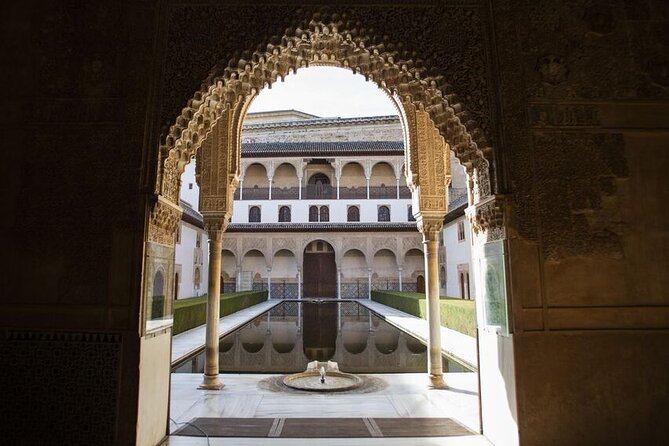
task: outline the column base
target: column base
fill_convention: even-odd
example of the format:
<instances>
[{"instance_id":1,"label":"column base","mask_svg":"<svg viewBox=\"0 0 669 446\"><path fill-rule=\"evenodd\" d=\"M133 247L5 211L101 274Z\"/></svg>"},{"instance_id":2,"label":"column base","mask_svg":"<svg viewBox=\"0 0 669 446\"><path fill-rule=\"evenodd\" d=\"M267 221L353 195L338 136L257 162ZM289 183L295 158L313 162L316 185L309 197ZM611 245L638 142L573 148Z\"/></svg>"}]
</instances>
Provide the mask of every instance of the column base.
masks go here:
<instances>
[{"instance_id":1,"label":"column base","mask_svg":"<svg viewBox=\"0 0 669 446\"><path fill-rule=\"evenodd\" d=\"M430 381L430 387L436 389L448 389L449 387L445 382L442 374L431 374L429 375Z\"/></svg>"},{"instance_id":2,"label":"column base","mask_svg":"<svg viewBox=\"0 0 669 446\"><path fill-rule=\"evenodd\" d=\"M204 375L202 383L198 387L198 389L209 390L220 390L225 386L220 380L218 374L216 375Z\"/></svg>"}]
</instances>

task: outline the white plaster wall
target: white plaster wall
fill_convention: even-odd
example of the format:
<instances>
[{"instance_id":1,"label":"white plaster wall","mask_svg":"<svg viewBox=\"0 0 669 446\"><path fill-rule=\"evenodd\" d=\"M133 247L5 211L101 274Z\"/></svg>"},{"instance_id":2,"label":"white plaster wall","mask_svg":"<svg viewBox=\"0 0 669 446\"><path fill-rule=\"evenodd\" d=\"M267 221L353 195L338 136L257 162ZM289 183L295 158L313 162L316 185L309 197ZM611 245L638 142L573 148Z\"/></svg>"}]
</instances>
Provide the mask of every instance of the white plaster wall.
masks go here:
<instances>
[{"instance_id":1,"label":"white plaster wall","mask_svg":"<svg viewBox=\"0 0 669 446\"><path fill-rule=\"evenodd\" d=\"M444 225L442 234L442 238L446 253L446 287L441 289L441 294L446 296L460 298L461 294L459 281L458 264L469 264L470 290L470 296L473 300L476 295L476 287L473 272L471 245L472 238L470 225L464 215ZM464 221L465 233L465 239L459 242L457 238L457 226L460 221Z\"/></svg>"},{"instance_id":2,"label":"white plaster wall","mask_svg":"<svg viewBox=\"0 0 669 446\"><path fill-rule=\"evenodd\" d=\"M330 213L329 222L347 222L347 205L356 205L360 207L360 222L378 222L378 207L382 205L389 206L391 213L391 222L408 222L408 207L411 203L411 199L338 199L321 200L309 199L302 200L236 200L233 205L232 223L248 223L248 215L250 206L261 206L261 223L278 223L278 207L286 205L291 208L291 223L309 223L309 207L313 205L317 206L328 205Z\"/></svg>"},{"instance_id":3,"label":"white plaster wall","mask_svg":"<svg viewBox=\"0 0 669 446\"><path fill-rule=\"evenodd\" d=\"M481 386L480 390L483 425L483 433L495 446L517 446L519 442L519 435L517 419L517 411L513 341L513 336L501 336L483 329L479 329L479 370Z\"/></svg>"},{"instance_id":4,"label":"white plaster wall","mask_svg":"<svg viewBox=\"0 0 669 446\"><path fill-rule=\"evenodd\" d=\"M342 119L336 124L324 124L303 126L276 126L261 128L244 128L242 132L242 143L249 142L311 142L334 141L403 141L403 136L398 116L391 120L361 122L348 119Z\"/></svg>"},{"instance_id":5,"label":"white plaster wall","mask_svg":"<svg viewBox=\"0 0 669 446\"><path fill-rule=\"evenodd\" d=\"M136 441L137 446L153 446L160 443L166 434L168 422L169 391L170 379L170 364L171 330L154 336L141 338L140 349L138 411Z\"/></svg>"},{"instance_id":6,"label":"white plaster wall","mask_svg":"<svg viewBox=\"0 0 669 446\"><path fill-rule=\"evenodd\" d=\"M208 273L208 237L205 231L182 220L180 224L181 234L180 242L175 245L175 265L180 267L181 273L179 279L178 299L198 296L207 293ZM200 287L196 288L194 282L194 273L196 241L197 233L201 233L201 259L200 272L201 274Z\"/></svg>"},{"instance_id":7,"label":"white plaster wall","mask_svg":"<svg viewBox=\"0 0 669 446\"><path fill-rule=\"evenodd\" d=\"M180 199L185 201L188 203L197 211L199 210L199 187L196 182L195 177L195 160L192 160L185 168L185 170L181 177L181 184Z\"/></svg>"}]
</instances>

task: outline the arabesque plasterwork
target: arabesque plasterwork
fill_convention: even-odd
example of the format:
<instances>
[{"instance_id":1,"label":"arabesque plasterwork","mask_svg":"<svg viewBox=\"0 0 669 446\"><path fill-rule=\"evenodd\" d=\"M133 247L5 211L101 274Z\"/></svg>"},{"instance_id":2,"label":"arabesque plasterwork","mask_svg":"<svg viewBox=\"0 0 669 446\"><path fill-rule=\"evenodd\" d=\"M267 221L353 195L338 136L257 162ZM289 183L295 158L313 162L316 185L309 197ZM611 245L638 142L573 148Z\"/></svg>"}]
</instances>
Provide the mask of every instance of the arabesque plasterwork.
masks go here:
<instances>
[{"instance_id":1,"label":"arabesque plasterwork","mask_svg":"<svg viewBox=\"0 0 669 446\"><path fill-rule=\"evenodd\" d=\"M406 126L418 125L415 113L422 113L422 122L429 123L461 161L473 182L473 199L477 201L491 195L490 163L484 155L492 156L490 145L479 125L472 119L443 76L433 74L422 60L403 59L393 44L369 44L369 37L360 32L354 33L342 27L341 23L323 23L312 19L308 30L299 30L292 35L283 37L280 44L269 44L263 49L241 57L210 77L206 84L189 102L170 129L161 148L165 172L161 176L163 191L175 189L170 183L174 183L186 163L195 155L221 119L227 120L225 141L217 150L225 150L228 158L227 173L220 162L209 170L216 173L219 188L215 197L203 198L201 209L220 212L229 206L239 172L239 135L245 111L254 96L261 90L300 68L317 65L339 66L364 75L368 80L376 83L395 103ZM445 188L447 183L426 185L420 175L418 163L440 168L434 175L446 176L447 157L443 157L444 163L434 163L436 153L429 153L421 148L413 152L407 150L407 179L419 184L425 196L424 208L436 210L447 207L445 193L424 193L426 189ZM210 149L198 156L203 166L198 168L204 191L208 186L205 169L216 155ZM222 179L229 190L223 194L220 188Z\"/></svg>"}]
</instances>

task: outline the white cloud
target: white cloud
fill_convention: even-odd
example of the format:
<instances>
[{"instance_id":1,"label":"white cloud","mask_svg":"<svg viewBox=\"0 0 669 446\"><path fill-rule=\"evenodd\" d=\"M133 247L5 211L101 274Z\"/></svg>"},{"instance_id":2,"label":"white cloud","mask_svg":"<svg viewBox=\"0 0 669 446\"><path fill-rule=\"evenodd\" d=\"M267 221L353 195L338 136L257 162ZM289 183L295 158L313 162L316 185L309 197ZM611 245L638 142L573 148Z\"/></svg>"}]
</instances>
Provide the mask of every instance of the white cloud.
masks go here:
<instances>
[{"instance_id":1,"label":"white cloud","mask_svg":"<svg viewBox=\"0 0 669 446\"><path fill-rule=\"evenodd\" d=\"M393 115L397 113L390 100L375 83L365 81L364 77L353 73L347 69L328 67L312 67L299 69L296 74L287 75L285 82L278 81L272 85L272 89L264 88L249 108L249 112L254 112L293 109L323 117L348 117Z\"/></svg>"}]
</instances>

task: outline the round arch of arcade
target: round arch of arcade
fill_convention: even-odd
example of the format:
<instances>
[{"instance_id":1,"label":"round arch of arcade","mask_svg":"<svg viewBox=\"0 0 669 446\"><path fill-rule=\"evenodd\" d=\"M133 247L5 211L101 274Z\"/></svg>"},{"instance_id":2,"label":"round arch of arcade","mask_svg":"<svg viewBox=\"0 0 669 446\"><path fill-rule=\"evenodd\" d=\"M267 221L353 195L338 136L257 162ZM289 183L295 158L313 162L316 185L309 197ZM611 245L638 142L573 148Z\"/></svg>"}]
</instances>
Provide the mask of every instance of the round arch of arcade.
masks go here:
<instances>
[{"instance_id":1,"label":"round arch of arcade","mask_svg":"<svg viewBox=\"0 0 669 446\"><path fill-rule=\"evenodd\" d=\"M279 45L268 44L257 46L263 50L246 53L209 77L202 88L193 96L169 130L160 148L161 160L156 192L172 203L178 203L179 178L186 164L197 154L201 196L201 208L205 216L229 219L232 206L232 196L240 175L240 137L243 120L250 104L259 91L300 68L315 65L328 65L348 68L374 82L389 96L398 110L404 130L406 151L405 174L411 188L420 187L421 200L419 210L446 210L444 191L448 181L448 148L453 151L467 171L472 205L486 200L492 195L492 149L479 125L471 119L465 107L453 93L447 79L440 75L434 75L426 63L389 49L399 47L389 42L373 42L370 37L342 23L323 23L312 20L308 29L293 28L286 31ZM199 150L213 134L217 136L211 150ZM445 163L433 163L439 157L445 159ZM429 141L436 138L443 141Z\"/></svg>"}]
</instances>

